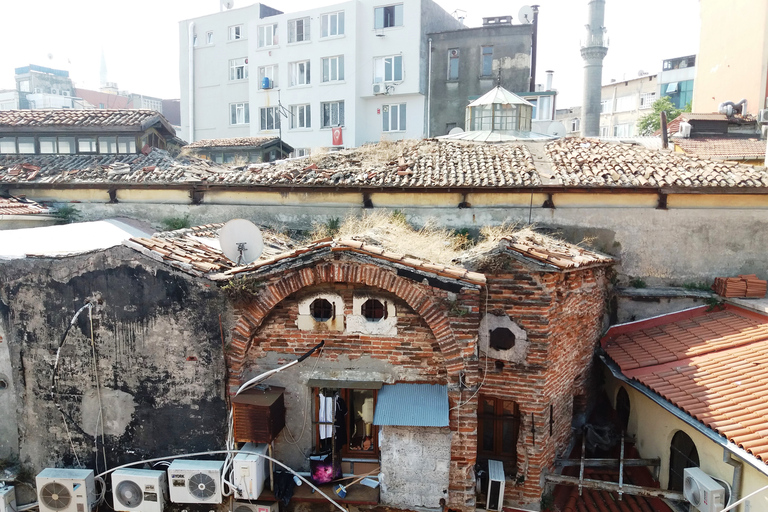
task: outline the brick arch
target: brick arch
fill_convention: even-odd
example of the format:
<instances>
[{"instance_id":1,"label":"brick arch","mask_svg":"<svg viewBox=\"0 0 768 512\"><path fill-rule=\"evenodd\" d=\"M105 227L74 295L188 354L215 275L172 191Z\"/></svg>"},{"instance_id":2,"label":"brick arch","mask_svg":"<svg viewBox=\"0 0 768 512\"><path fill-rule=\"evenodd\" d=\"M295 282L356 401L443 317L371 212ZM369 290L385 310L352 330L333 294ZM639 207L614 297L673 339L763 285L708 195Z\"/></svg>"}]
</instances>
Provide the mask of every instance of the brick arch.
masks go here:
<instances>
[{"instance_id":1,"label":"brick arch","mask_svg":"<svg viewBox=\"0 0 768 512\"><path fill-rule=\"evenodd\" d=\"M434 335L444 359L448 375L458 375L464 364L460 348L456 342L443 305L423 291L417 282L398 276L392 272L373 265L347 261L333 261L319 264L313 267L290 270L261 288L256 298L241 308L239 317L232 331L232 343L226 355L230 386L240 386L247 352L258 328L276 305L290 295L304 288L320 284L343 283L366 285L390 292L404 301L423 319Z\"/></svg>"}]
</instances>

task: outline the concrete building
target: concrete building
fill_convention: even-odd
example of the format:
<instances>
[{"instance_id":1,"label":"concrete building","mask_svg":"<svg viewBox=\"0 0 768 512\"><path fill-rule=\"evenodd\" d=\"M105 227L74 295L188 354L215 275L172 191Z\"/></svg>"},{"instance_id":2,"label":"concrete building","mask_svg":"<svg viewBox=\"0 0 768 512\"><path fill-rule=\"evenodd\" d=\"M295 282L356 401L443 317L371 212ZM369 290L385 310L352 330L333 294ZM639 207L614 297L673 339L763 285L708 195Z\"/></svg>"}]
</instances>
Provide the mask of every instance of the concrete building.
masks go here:
<instances>
[{"instance_id":1,"label":"concrete building","mask_svg":"<svg viewBox=\"0 0 768 512\"><path fill-rule=\"evenodd\" d=\"M201 139L277 135L282 128L282 139L298 150L337 146L357 146L363 143L388 139L423 137L426 129L425 102L427 91L428 33L457 29L464 26L431 0L409 0L389 6L367 1L349 2L286 14L261 3L180 22L180 74L182 97L182 131L191 142Z\"/></svg>"},{"instance_id":2,"label":"concrete building","mask_svg":"<svg viewBox=\"0 0 768 512\"><path fill-rule=\"evenodd\" d=\"M766 98L768 87L768 3L763 0L740 0L732 5L725 6L719 0L702 0L699 4L701 22L700 41L693 99L693 112L717 112L719 104L728 101L737 102L742 99L747 99L746 113L757 115L758 111L767 107ZM724 23L723 19L728 13L728 8L735 8L738 13L739 23Z\"/></svg>"},{"instance_id":3,"label":"concrete building","mask_svg":"<svg viewBox=\"0 0 768 512\"><path fill-rule=\"evenodd\" d=\"M74 86L68 71L30 64L31 65L16 68L15 72L16 88L18 92L19 109L81 108L83 107L74 100Z\"/></svg>"},{"instance_id":4,"label":"concrete building","mask_svg":"<svg viewBox=\"0 0 768 512\"><path fill-rule=\"evenodd\" d=\"M683 109L687 105L692 104L694 88L694 80L696 76L696 55L688 56L663 60L662 69L658 77L659 87L659 98L664 97L669 97L674 106L679 109Z\"/></svg>"},{"instance_id":5,"label":"concrete building","mask_svg":"<svg viewBox=\"0 0 768 512\"><path fill-rule=\"evenodd\" d=\"M619 82L614 82L601 88L600 137L632 137L637 135L637 123L640 117L648 113L658 97L658 75L650 75Z\"/></svg>"},{"instance_id":6,"label":"concrete building","mask_svg":"<svg viewBox=\"0 0 768 512\"><path fill-rule=\"evenodd\" d=\"M468 129L465 125L465 109L469 103L477 99L498 85L509 91L528 91L531 63L530 58L533 26L529 24L513 25L511 16L484 18L482 27L454 30L429 34L431 49L430 95L428 108L429 124L427 136L438 136L447 134L454 128Z\"/></svg>"}]
</instances>

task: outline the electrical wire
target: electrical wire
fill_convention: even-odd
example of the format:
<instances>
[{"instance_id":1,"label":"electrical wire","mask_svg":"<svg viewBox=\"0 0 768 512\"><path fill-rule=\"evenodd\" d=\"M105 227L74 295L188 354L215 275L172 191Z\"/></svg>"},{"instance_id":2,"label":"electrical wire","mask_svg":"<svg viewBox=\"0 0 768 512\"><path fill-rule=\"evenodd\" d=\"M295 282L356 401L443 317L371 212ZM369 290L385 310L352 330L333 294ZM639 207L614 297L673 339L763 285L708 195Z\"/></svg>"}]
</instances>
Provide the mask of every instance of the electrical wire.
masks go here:
<instances>
[{"instance_id":1,"label":"electrical wire","mask_svg":"<svg viewBox=\"0 0 768 512\"><path fill-rule=\"evenodd\" d=\"M463 402L459 401L455 406L449 409L449 411L462 407L470 403L479 392L482 388L485 382L488 372L488 349L485 352L485 366L482 380L480 384L477 388L473 395ZM485 314L486 316L488 311L488 307L489 295L488 288L486 285L485 308ZM461 388L460 390L460 396L461 394Z\"/></svg>"},{"instance_id":2,"label":"electrical wire","mask_svg":"<svg viewBox=\"0 0 768 512\"><path fill-rule=\"evenodd\" d=\"M312 395L308 390L307 392L305 406L303 410L303 419L301 432L298 438L295 438L289 429L287 424L285 425L286 435L285 439L290 444L294 445L301 455L306 458L306 454L299 448L298 444L302 439L306 429L307 409L310 407ZM311 379L313 378L320 360L324 351L324 346L321 348L309 377Z\"/></svg>"},{"instance_id":3,"label":"electrical wire","mask_svg":"<svg viewBox=\"0 0 768 512\"><path fill-rule=\"evenodd\" d=\"M102 403L99 377L98 370L98 362L96 356L96 352L93 327L93 320L92 315L93 307L89 307L90 339L92 351L92 360L94 368L94 377L96 386L99 409L99 414L97 422L97 429L100 428L101 434L101 444L103 461L105 470L108 467L105 448L105 439L103 413L103 407ZM95 466L98 472L98 439L96 435L94 435L94 445L96 449L96 453L95 458L96 462Z\"/></svg>"}]
</instances>

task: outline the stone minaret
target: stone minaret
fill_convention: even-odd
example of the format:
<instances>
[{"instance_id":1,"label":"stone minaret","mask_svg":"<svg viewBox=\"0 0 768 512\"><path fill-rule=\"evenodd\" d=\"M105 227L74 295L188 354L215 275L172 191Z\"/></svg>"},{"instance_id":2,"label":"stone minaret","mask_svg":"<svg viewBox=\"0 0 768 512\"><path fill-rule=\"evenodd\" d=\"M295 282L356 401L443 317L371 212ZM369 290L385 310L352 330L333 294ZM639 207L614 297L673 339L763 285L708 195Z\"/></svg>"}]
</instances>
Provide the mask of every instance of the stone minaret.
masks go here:
<instances>
[{"instance_id":1,"label":"stone minaret","mask_svg":"<svg viewBox=\"0 0 768 512\"><path fill-rule=\"evenodd\" d=\"M581 46L581 55L585 62L584 67L584 84L581 131L582 136L599 136L599 130L601 107L602 63L607 51L607 41L604 24L605 0L589 0L589 14L586 39Z\"/></svg>"}]
</instances>

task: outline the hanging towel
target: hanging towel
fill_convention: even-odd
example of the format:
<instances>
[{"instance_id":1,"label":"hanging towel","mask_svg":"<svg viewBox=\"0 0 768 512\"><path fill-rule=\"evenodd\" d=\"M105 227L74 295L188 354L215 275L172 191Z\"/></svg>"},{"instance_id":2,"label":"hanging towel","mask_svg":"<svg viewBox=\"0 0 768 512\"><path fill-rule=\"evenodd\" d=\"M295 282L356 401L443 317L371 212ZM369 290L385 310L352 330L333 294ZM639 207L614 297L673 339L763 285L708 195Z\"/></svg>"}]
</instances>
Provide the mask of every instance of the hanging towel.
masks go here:
<instances>
[{"instance_id":1,"label":"hanging towel","mask_svg":"<svg viewBox=\"0 0 768 512\"><path fill-rule=\"evenodd\" d=\"M334 415L334 397L327 397L320 393L319 396L319 431L320 439L325 439L330 438L333 434L333 423L335 418Z\"/></svg>"}]
</instances>

